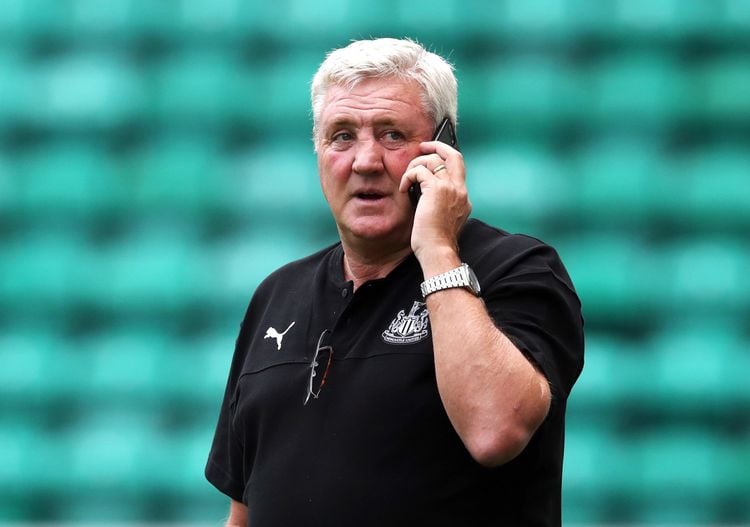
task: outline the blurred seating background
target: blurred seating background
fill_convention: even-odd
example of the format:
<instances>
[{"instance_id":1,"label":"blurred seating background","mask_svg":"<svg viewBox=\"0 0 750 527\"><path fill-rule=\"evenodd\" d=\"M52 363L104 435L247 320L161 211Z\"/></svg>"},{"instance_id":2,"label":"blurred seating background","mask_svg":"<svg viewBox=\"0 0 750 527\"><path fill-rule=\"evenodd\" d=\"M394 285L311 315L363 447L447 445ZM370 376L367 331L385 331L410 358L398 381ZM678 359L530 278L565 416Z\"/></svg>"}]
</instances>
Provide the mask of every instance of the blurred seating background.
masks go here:
<instances>
[{"instance_id":1,"label":"blurred seating background","mask_svg":"<svg viewBox=\"0 0 750 527\"><path fill-rule=\"evenodd\" d=\"M156 522L221 524L228 502L203 480L202 474L238 326L253 289L270 270L336 240L335 229L319 189L310 135L308 82L326 52L356 37L411 36L454 61L460 84L459 134L467 165L475 215L511 231L529 233L558 247L583 299L587 336L586 367L569 403L564 495L566 525L703 525L750 523L750 0L383 0L365 3L352 0L3 0L0 4L0 522Z\"/></svg>"}]
</instances>

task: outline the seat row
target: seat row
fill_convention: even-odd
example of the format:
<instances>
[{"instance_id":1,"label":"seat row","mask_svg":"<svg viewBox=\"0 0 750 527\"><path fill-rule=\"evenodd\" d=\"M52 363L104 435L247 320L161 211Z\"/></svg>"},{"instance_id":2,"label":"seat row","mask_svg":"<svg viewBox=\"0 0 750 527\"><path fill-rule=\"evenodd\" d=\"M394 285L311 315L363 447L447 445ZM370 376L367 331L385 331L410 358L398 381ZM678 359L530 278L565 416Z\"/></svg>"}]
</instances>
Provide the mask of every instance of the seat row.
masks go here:
<instances>
[{"instance_id":1,"label":"seat row","mask_svg":"<svg viewBox=\"0 0 750 527\"><path fill-rule=\"evenodd\" d=\"M226 313L226 309L241 309L258 283L273 270L290 261L305 256L335 241L333 226L323 238L303 224L296 229L262 229L206 243L182 236L179 230L137 234L100 245L83 239L79 235L55 232L25 233L13 242L3 244L0 265L0 302L7 307L4 319L24 315L74 317L90 308L118 314L141 313L155 315L196 310L208 314ZM577 287L592 322L605 322L615 315L620 322L638 323L640 317L648 315L656 322L672 316L678 306L687 313L747 314L750 309L750 286L745 278L750 267L750 248L744 239L727 236L710 236L653 243L633 235L626 237L609 232L578 235L551 240L560 252Z\"/></svg>"},{"instance_id":2,"label":"seat row","mask_svg":"<svg viewBox=\"0 0 750 527\"><path fill-rule=\"evenodd\" d=\"M89 409L121 408L164 409L176 404L204 410L217 408L228 373L241 313L223 327L194 335L169 334L162 325L124 325L81 336L66 335L54 330L5 329L0 335L0 356L3 366L0 376L0 395L8 408L38 407L53 414L67 407ZM750 406L750 386L746 381L746 373L750 367L750 335L743 330L743 319L730 317L706 319L695 317L629 341L621 336L598 329L588 334L586 369L575 390L570 403L572 415L595 416L616 424L635 415L656 415L663 422L711 418L727 423L746 414Z\"/></svg>"},{"instance_id":3,"label":"seat row","mask_svg":"<svg viewBox=\"0 0 750 527\"><path fill-rule=\"evenodd\" d=\"M182 218L209 222L234 217L243 222L266 220L281 223L313 222L325 226L330 216L320 190L313 147L304 137L290 145L279 142L256 142L244 149L229 151L215 139L177 132L149 141L127 152L117 152L100 143L83 140L63 140L0 156L0 218L33 221L53 217L89 219L107 217L132 221L133 216L172 214ZM750 148L730 141L679 152L670 152L655 139L644 137L596 139L571 152L557 153L542 144L507 140L492 144L464 144L469 189L477 214L500 224L525 220L535 233L551 222L583 228L684 227L710 232L727 228L741 230L750 226L750 187L747 176L750 165Z\"/></svg>"},{"instance_id":4,"label":"seat row","mask_svg":"<svg viewBox=\"0 0 750 527\"><path fill-rule=\"evenodd\" d=\"M744 318L691 317L641 338L629 338L593 330L587 337L585 373L576 386L570 401L571 415L584 419L593 418L593 422L608 423L615 429L638 429L629 423L640 418L645 423L656 421L662 426L670 422L700 421L712 423L718 432L721 422L728 429L741 428L750 407L750 386L744 377L745 368L750 367L750 335L744 329Z\"/></svg>"},{"instance_id":5,"label":"seat row","mask_svg":"<svg viewBox=\"0 0 750 527\"><path fill-rule=\"evenodd\" d=\"M259 229L206 243L184 234L177 229L140 233L99 244L65 232L24 233L15 240L3 243L0 268L0 301L9 307L5 317L18 313L65 313L74 317L76 309L88 306L124 314L141 310L148 313L190 309L222 312L225 307L242 305L260 281L278 266L311 253L335 240L333 226L323 238L308 226L300 224L295 232L290 224L289 229ZM717 312L731 314L747 313L750 308L750 286L745 278L750 267L750 248L744 239L728 236L709 236L652 243L634 233L627 237L611 232L595 233L550 239L560 252L593 320L605 320L615 314L624 321L647 313L655 317L668 316L680 305L689 313Z\"/></svg>"},{"instance_id":6,"label":"seat row","mask_svg":"<svg viewBox=\"0 0 750 527\"><path fill-rule=\"evenodd\" d=\"M7 423L0 430L0 483L7 491L0 494L0 511L42 499L45 511L59 521L83 520L138 521L157 503L165 508L156 516L163 520L204 521L222 516L227 501L203 480L203 470L211 442L214 421L206 419L193 428L170 431L154 424L152 416L146 413L101 411L93 413L66 430L50 431L30 420ZM598 426L579 426L571 422L566 435L564 507L567 524L609 521L643 523L660 515L685 524L733 522L739 526L750 519L746 490L750 484L748 466L750 455L743 441L707 433L704 429L688 425L665 427L626 436ZM48 520L29 508L26 519ZM105 519L102 504L113 504Z\"/></svg>"},{"instance_id":7,"label":"seat row","mask_svg":"<svg viewBox=\"0 0 750 527\"><path fill-rule=\"evenodd\" d=\"M8 415L13 407L24 416L27 409L34 408L53 421L73 410L93 413L127 409L146 416L159 415L153 410L169 411L189 407L193 418L207 411L217 411L227 377L241 314L223 331L181 338L166 335L164 328L150 327L126 327L84 337L64 337L54 331L4 330L0 335L0 355L3 364L0 390Z\"/></svg>"},{"instance_id":8,"label":"seat row","mask_svg":"<svg viewBox=\"0 0 750 527\"><path fill-rule=\"evenodd\" d=\"M564 470L564 515L567 523L589 525L607 524L638 525L743 525L750 520L750 507L748 499L750 455L743 441L723 438L702 428L686 425L639 431L631 435L617 434L592 426L586 428L569 425L566 431L566 456Z\"/></svg>"},{"instance_id":9,"label":"seat row","mask_svg":"<svg viewBox=\"0 0 750 527\"><path fill-rule=\"evenodd\" d=\"M31 419L27 421L5 422L0 429L0 484L4 490L0 495L0 517L5 521L13 520L59 522L141 522L145 519L191 523L216 520L225 512L228 502L204 480L203 471L211 443L216 414L214 409L209 419L204 419L199 427L182 430L166 430L153 424L153 414L132 412L94 412L72 427L62 430L52 431L39 426Z\"/></svg>"},{"instance_id":10,"label":"seat row","mask_svg":"<svg viewBox=\"0 0 750 527\"><path fill-rule=\"evenodd\" d=\"M309 130L309 82L325 52L302 51L284 56L247 61L239 50L222 51L200 48L143 61L124 51L75 51L56 57L34 58L0 47L0 67L4 72L0 85L1 131L30 126L46 130L107 130L124 127L172 126L176 125L242 127L258 133L288 129ZM707 124L742 124L750 115L750 105L743 89L750 81L747 55L741 52L726 52L706 58L687 60L670 53L629 50L584 61L540 54L484 56L459 63L457 74L460 84L460 117L467 122L513 130L542 130L562 125L615 129L627 126L676 126L697 121Z\"/></svg>"},{"instance_id":11,"label":"seat row","mask_svg":"<svg viewBox=\"0 0 750 527\"><path fill-rule=\"evenodd\" d=\"M6 0L0 13L0 33L17 40L69 39L84 40L112 39L129 41L156 37L169 40L188 41L208 39L226 41L259 37L284 42L329 42L334 38L346 39L353 34L405 33L443 41L458 42L471 36L526 42L566 42L579 39L654 38L676 40L690 38L709 38L723 42L731 37L742 41L746 36L749 7L741 0L640 1L614 0L538 0L520 3L511 1L472 0L468 2L449 0L439 3L440 15L426 21L423 13L436 10L436 4L423 1L405 3L394 0L384 0L366 8L355 0L327 0L315 6L290 0L272 3L232 0L225 0L209 6L199 0L173 0L158 2L143 0L112 0L106 7L92 0L68 0L57 2L42 0ZM446 25L442 20L452 20L454 24Z\"/></svg>"}]
</instances>

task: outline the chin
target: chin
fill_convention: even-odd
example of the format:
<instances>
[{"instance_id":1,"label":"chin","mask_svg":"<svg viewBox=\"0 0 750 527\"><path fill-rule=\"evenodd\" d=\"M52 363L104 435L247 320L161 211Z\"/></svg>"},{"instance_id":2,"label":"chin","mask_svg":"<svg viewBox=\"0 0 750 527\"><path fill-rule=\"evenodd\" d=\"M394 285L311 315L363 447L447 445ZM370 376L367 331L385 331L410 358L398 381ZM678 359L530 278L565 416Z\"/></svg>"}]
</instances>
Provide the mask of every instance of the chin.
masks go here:
<instances>
[{"instance_id":1,"label":"chin","mask_svg":"<svg viewBox=\"0 0 750 527\"><path fill-rule=\"evenodd\" d=\"M411 220L407 223L399 222L385 218L360 218L346 226L345 230L350 233L352 237L362 240L373 241L390 241L391 243L397 240L404 244L408 245L410 242Z\"/></svg>"}]
</instances>

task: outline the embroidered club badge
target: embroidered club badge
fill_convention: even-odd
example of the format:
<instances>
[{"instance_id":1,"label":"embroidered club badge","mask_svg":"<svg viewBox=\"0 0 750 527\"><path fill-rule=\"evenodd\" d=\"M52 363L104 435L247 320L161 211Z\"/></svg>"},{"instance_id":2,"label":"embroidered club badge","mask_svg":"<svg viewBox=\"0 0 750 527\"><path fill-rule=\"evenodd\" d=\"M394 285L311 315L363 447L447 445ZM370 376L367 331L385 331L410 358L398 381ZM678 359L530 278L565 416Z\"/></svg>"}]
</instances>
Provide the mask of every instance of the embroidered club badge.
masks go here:
<instances>
[{"instance_id":1,"label":"embroidered club badge","mask_svg":"<svg viewBox=\"0 0 750 527\"><path fill-rule=\"evenodd\" d=\"M399 311L396 317L382 334L382 338L386 343L393 344L412 344L425 339L429 334L429 315L424 302L416 301L415 300L407 315L404 310Z\"/></svg>"}]
</instances>

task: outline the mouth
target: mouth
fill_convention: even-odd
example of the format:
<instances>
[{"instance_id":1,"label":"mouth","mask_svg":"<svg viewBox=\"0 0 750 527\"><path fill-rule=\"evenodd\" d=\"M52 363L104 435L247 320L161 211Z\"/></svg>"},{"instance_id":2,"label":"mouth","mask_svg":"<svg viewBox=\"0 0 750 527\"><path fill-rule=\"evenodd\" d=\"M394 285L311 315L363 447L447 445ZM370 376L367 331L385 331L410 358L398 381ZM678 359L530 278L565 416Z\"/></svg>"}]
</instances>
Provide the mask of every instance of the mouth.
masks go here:
<instances>
[{"instance_id":1,"label":"mouth","mask_svg":"<svg viewBox=\"0 0 750 527\"><path fill-rule=\"evenodd\" d=\"M384 198L386 194L375 191L369 191L365 192L360 192L353 195L358 199L372 202L377 201Z\"/></svg>"}]
</instances>

